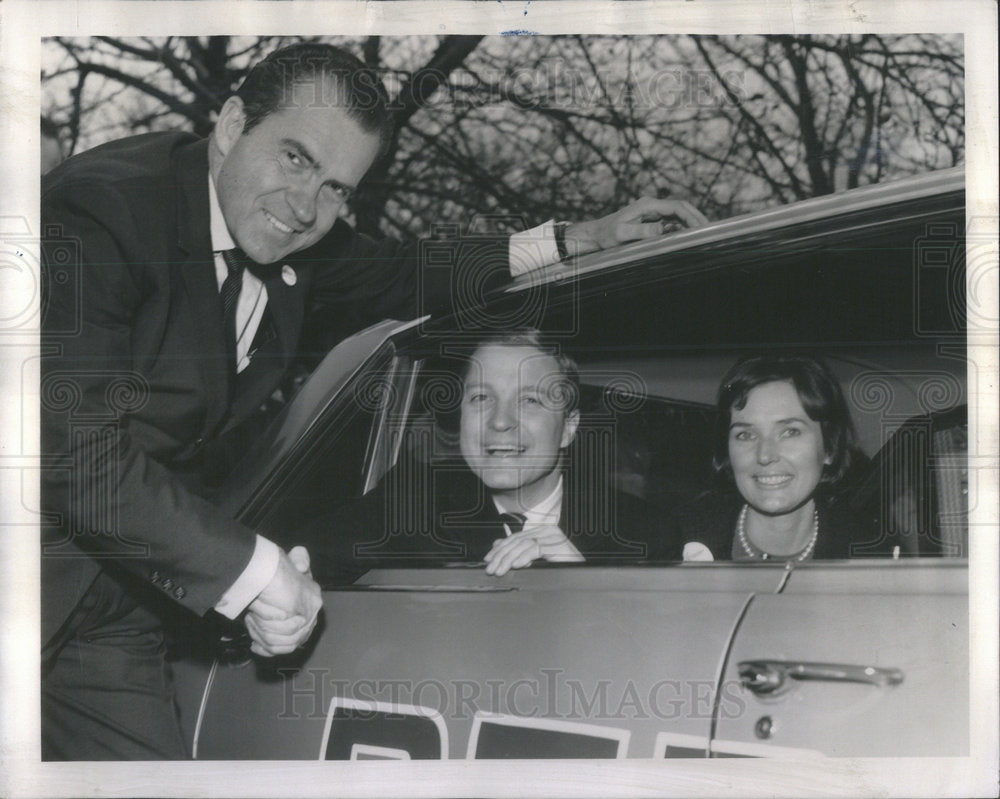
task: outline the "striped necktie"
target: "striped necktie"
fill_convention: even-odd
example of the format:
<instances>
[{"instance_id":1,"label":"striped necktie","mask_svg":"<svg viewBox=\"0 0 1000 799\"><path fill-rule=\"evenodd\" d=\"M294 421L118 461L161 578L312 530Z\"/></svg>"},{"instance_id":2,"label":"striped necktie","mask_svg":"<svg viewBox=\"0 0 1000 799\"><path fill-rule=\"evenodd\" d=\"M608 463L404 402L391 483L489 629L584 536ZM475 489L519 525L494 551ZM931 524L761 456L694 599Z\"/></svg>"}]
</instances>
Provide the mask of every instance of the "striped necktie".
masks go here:
<instances>
[{"instance_id":1,"label":"striped necktie","mask_svg":"<svg viewBox=\"0 0 1000 799\"><path fill-rule=\"evenodd\" d=\"M227 347L235 359L236 333L236 310L243 280L243 272L246 266L247 257L243 251L237 248L222 251L222 256L227 267L228 273L222 285L220 293L223 310L223 318L226 335Z\"/></svg>"},{"instance_id":2,"label":"striped necktie","mask_svg":"<svg viewBox=\"0 0 1000 799\"><path fill-rule=\"evenodd\" d=\"M242 286L242 277L246 264L247 256L238 248L221 251L228 270L228 274L221 287L221 292L224 314L227 318L234 313L237 302Z\"/></svg>"}]
</instances>

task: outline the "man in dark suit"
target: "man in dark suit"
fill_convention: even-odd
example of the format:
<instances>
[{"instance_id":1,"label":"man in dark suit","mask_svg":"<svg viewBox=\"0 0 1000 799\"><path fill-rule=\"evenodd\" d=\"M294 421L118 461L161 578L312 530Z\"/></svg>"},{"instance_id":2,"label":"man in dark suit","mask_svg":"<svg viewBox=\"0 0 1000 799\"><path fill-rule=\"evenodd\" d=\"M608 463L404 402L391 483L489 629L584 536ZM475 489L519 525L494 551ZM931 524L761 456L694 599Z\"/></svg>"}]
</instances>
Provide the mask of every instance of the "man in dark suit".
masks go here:
<instances>
[{"instance_id":1,"label":"man in dark suit","mask_svg":"<svg viewBox=\"0 0 1000 799\"><path fill-rule=\"evenodd\" d=\"M43 182L44 352L41 391L44 525L42 555L42 752L45 759L140 759L184 757L161 630L161 606L173 602L201 616L211 610L244 620L258 655L289 653L309 639L322 600L304 549L285 550L214 507L210 492L228 467L226 452L233 438L247 436L246 423L285 376L307 326L341 336L386 317L411 317L421 310L417 288L424 279L423 298L447 300L448 281L420 274L414 248L357 236L339 217L344 204L391 137L386 92L377 76L344 51L322 45L298 45L275 52L252 70L236 95L227 100L207 142L183 133L148 134L107 144L66 161ZM698 222L683 204L646 201L609 217L558 230L581 251L655 233L641 219L662 214ZM515 241L496 246L502 257L530 269Z\"/></svg>"},{"instance_id":2,"label":"man in dark suit","mask_svg":"<svg viewBox=\"0 0 1000 799\"><path fill-rule=\"evenodd\" d=\"M522 568L539 559L557 562L583 562L578 531L568 524L575 509L586 506L590 497L572 492L563 477L563 455L575 438L580 423L578 371L570 357L547 349L533 330L486 338L472 353L464 376L459 435L461 455L470 470L486 488L489 496L480 519L503 521L493 529L500 534L483 556L487 573L501 576L511 569ZM580 486L588 494L591 486Z\"/></svg>"},{"instance_id":3,"label":"man in dark suit","mask_svg":"<svg viewBox=\"0 0 1000 799\"><path fill-rule=\"evenodd\" d=\"M553 562L614 561L646 558L654 550L679 560L681 552L667 541L662 515L642 500L615 489L609 462L594 462L591 448L573 448L574 438L589 431L581 427L578 368L572 358L546 342L538 330L522 329L490 334L472 345L462 367L458 443L461 458L425 463L412 457L392 468L378 487L359 502L316 513L316 529L296 531L315 551L318 577L327 583L350 581L376 563L402 565L423 561L484 562L487 573L499 576L542 559Z\"/></svg>"}]
</instances>

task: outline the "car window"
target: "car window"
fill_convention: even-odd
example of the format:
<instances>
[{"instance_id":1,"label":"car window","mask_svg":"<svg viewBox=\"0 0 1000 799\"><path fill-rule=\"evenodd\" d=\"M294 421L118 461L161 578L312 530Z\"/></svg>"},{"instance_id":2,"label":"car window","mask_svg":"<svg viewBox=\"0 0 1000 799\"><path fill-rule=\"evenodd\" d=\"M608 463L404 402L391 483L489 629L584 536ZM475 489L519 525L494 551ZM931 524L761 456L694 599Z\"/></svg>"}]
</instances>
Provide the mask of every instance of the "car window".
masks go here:
<instances>
[{"instance_id":1,"label":"car window","mask_svg":"<svg viewBox=\"0 0 1000 799\"><path fill-rule=\"evenodd\" d=\"M256 503L261 510L245 518L280 543L294 543L296 533L310 528L317 519L333 515L336 509L361 497L364 493L366 472L378 459L377 454L385 445L378 432L386 430L385 419L391 418L394 378L403 371L391 342L374 354L365 366L323 410L299 443L299 449L287 460L293 467L283 472L266 487L268 501Z\"/></svg>"},{"instance_id":2,"label":"car window","mask_svg":"<svg viewBox=\"0 0 1000 799\"><path fill-rule=\"evenodd\" d=\"M873 460L872 467L854 498L856 507L873 521L880 534L869 546L858 546L854 556L934 556L962 558L968 555L968 413L965 405L942 412L918 416L906 420L891 436Z\"/></svg>"},{"instance_id":3,"label":"car window","mask_svg":"<svg viewBox=\"0 0 1000 799\"><path fill-rule=\"evenodd\" d=\"M458 418L462 393L457 360L404 349L380 352L319 419L309 451L283 485L260 525L283 544L305 544L323 560L330 583L352 579L377 566L426 566L471 562L468 553L437 537L438 513L454 528L472 524L489 498L483 489L468 495L460 505L440 506L441 488L467 473L460 451ZM689 384L697 374L689 356L679 359L666 349L657 355L647 348L640 358L620 356L616 362L581 352L580 427L568 453L565 472L568 490L587 493L586 511L573 522L579 534L608 539L589 565L681 560L681 552L655 540L673 530L670 520L711 492L717 481L711 458L716 412L712 405L689 398L699 392ZM896 428L859 468L843 502L870 533L852 543L851 558L931 556L965 557L967 537L967 420L964 405L942 412L908 418ZM733 356L728 352L701 354L706 386L719 379L707 377ZM671 364L686 375L675 383L685 398L663 396ZM619 507L639 502L649 510L640 519Z\"/></svg>"},{"instance_id":4,"label":"car window","mask_svg":"<svg viewBox=\"0 0 1000 799\"><path fill-rule=\"evenodd\" d=\"M703 404L646 396L627 383L628 374L601 370L584 376L580 399L581 422L566 454L565 477L572 491L585 491L589 497L586 517L575 520L579 528L594 536L613 535L616 509L611 497L624 495L649 503L652 511L662 516L674 505L708 488L713 474L706 458L716 412ZM385 442L367 475L367 484L385 503L385 517L403 524L409 519L413 526L396 532L419 534L420 519L430 525L435 482L448 481L465 470L459 443L460 380L456 361L439 357L406 362L408 382L397 378L394 399L398 411L383 416L377 440ZM487 499L484 493L476 493L465 507L449 508L457 516L475 514L479 505ZM625 546L622 557L644 558L650 553ZM401 412L399 397L405 396L406 413ZM621 530L623 537L630 539L629 531Z\"/></svg>"}]
</instances>

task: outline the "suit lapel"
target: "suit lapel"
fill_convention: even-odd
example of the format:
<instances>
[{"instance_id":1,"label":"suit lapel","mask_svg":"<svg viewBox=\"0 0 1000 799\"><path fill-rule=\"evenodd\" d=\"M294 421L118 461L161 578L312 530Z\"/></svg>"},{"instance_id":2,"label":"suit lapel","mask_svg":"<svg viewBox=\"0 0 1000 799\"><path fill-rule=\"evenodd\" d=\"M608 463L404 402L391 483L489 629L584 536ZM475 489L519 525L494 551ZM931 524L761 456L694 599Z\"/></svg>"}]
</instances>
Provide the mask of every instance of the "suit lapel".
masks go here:
<instances>
[{"instance_id":1,"label":"suit lapel","mask_svg":"<svg viewBox=\"0 0 1000 799\"><path fill-rule=\"evenodd\" d=\"M287 368L296 352L303 322L306 288L308 281L301 268L296 270L289 265L283 265L280 273L269 277L265 283L268 294L268 309L272 318L277 339L276 345L280 356L282 369ZM294 281L290 286L286 279Z\"/></svg>"},{"instance_id":2,"label":"suit lapel","mask_svg":"<svg viewBox=\"0 0 1000 799\"><path fill-rule=\"evenodd\" d=\"M498 513L489 492L476 476L464 466L458 468L451 466L435 475L435 506L433 510L438 534L442 540L460 545L464 548L463 560L480 561L490 549L493 541L506 535Z\"/></svg>"},{"instance_id":3,"label":"suit lapel","mask_svg":"<svg viewBox=\"0 0 1000 799\"><path fill-rule=\"evenodd\" d=\"M210 405L205 426L207 431L213 430L225 417L232 388L232 377L225 342L218 288L211 245L208 173L207 139L179 149L176 159L175 170L177 177L177 243L185 258L179 266L180 279L191 310L189 322L193 327L195 338L204 349L195 355L208 394L219 399Z\"/></svg>"}]
</instances>

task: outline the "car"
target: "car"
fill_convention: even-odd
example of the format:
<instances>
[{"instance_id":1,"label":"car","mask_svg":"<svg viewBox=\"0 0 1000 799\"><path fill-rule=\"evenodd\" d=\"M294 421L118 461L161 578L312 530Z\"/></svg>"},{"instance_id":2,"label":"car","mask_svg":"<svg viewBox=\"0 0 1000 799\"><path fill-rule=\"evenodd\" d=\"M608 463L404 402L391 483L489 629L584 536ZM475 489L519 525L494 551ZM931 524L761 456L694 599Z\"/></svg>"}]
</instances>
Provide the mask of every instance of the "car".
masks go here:
<instances>
[{"instance_id":1,"label":"car","mask_svg":"<svg viewBox=\"0 0 1000 799\"><path fill-rule=\"evenodd\" d=\"M246 523L289 545L304 528L356 558L350 580L323 577L324 607L317 633L300 652L272 659L254 659L236 628L175 640L174 664L183 724L197 759L796 758L898 756L963 756L969 753L968 415L965 301L965 193L961 168L816 198L577 258L479 295L470 275L453 276L463 305L450 314L376 325L340 343L321 363L244 455L218 500ZM875 520L881 533L847 560L811 560L799 564L654 562L636 555L581 563L541 563L494 578L477 565L371 547L373 532L332 520L402 463L446 464L456 456L455 434L446 421L457 400L454 374L441 366L449 348L492 327L530 325L558 338L580 364L583 419L576 445L616 489L653 502L662 514L712 484L711 458L715 392L721 375L742 354L778 351L821 353L842 383L869 463L851 498L857 510ZM427 268L449 268L459 248L479 246L469 238L425 242ZM404 507L373 538L413 533Z\"/></svg>"}]
</instances>

